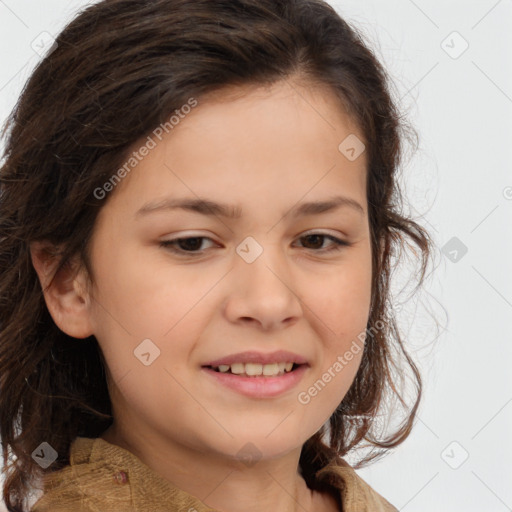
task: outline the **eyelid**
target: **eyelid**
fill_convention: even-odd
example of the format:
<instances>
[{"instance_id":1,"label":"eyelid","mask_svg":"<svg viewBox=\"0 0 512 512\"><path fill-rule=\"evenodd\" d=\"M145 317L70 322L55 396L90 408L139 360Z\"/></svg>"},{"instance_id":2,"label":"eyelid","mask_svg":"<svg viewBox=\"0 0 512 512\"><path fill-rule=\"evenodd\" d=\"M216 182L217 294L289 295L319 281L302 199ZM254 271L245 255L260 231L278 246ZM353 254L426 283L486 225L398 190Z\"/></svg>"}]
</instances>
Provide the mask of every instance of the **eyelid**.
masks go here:
<instances>
[{"instance_id":1,"label":"eyelid","mask_svg":"<svg viewBox=\"0 0 512 512\"><path fill-rule=\"evenodd\" d=\"M306 236L313 235L318 235L331 236L339 238L341 236L339 232L335 232L327 230L324 230L320 228L321 229L312 229L304 232L300 234L299 238Z\"/></svg>"},{"instance_id":2,"label":"eyelid","mask_svg":"<svg viewBox=\"0 0 512 512\"><path fill-rule=\"evenodd\" d=\"M300 240L306 237L315 235L323 237L331 241L331 243L328 248L318 249L305 249L309 252L313 254L323 255L338 252L344 248L349 247L353 244L336 235L334 235L319 229L311 229L299 235L295 240ZM160 246L180 256L189 257L198 257L203 255L207 249L205 249L194 251L188 251L173 247L174 245L183 240L196 239L208 240L214 243L217 243L212 237L199 234L183 234L175 238L161 241Z\"/></svg>"}]
</instances>

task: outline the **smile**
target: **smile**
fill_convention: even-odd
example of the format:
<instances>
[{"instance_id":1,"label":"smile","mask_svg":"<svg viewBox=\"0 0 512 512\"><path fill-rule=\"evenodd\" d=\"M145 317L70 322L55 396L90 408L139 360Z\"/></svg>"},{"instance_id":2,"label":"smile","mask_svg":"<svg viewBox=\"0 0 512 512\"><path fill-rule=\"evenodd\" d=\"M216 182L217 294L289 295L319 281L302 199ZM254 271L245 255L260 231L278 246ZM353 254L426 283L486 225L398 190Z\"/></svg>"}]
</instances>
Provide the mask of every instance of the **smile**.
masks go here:
<instances>
[{"instance_id":1,"label":"smile","mask_svg":"<svg viewBox=\"0 0 512 512\"><path fill-rule=\"evenodd\" d=\"M211 367L212 369L221 373L229 373L244 376L258 376L275 377L292 371L294 366L297 367L296 363L288 362L276 362L268 364L248 363L234 363L230 365L220 365L216 367Z\"/></svg>"},{"instance_id":2,"label":"smile","mask_svg":"<svg viewBox=\"0 0 512 512\"><path fill-rule=\"evenodd\" d=\"M246 364L240 363L235 363L231 365L224 365L223 372L218 368L203 365L202 370L206 376L216 384L242 395L254 398L271 398L279 396L297 387L310 366L306 364L282 363L265 364L267 365L251 363ZM265 375L263 373L265 366L270 367L266 372L275 372L277 367L277 374ZM283 372L279 371L283 364L285 365ZM253 373L251 376L245 372ZM234 373L239 370L241 373ZM291 365L291 369L287 370ZM227 371L225 366L228 366Z\"/></svg>"}]
</instances>

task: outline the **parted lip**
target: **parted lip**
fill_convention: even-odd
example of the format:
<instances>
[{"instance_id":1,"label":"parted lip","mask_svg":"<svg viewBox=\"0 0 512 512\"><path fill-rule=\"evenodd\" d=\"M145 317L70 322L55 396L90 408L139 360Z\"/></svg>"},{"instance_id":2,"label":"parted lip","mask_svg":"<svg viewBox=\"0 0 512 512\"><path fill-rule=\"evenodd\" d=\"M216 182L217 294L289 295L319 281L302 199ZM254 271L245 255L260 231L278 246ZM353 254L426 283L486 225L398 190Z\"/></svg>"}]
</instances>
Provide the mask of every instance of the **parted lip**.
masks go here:
<instances>
[{"instance_id":1,"label":"parted lip","mask_svg":"<svg viewBox=\"0 0 512 512\"><path fill-rule=\"evenodd\" d=\"M236 363L250 363L269 364L277 362L289 362L299 364L308 364L307 360L303 357L297 354L291 352L279 350L273 352L265 353L254 351L247 351L234 354L218 359L209 362L203 365L205 367L217 367L221 365L230 365Z\"/></svg>"}]
</instances>

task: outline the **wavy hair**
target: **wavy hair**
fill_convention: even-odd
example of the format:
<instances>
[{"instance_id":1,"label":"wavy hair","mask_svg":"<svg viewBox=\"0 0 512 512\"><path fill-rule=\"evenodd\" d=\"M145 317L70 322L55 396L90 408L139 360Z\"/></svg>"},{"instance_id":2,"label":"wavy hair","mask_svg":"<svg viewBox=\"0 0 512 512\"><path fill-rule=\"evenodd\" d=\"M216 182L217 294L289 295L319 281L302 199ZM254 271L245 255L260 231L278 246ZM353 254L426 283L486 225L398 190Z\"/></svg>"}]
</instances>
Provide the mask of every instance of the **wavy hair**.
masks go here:
<instances>
[{"instance_id":1,"label":"wavy hair","mask_svg":"<svg viewBox=\"0 0 512 512\"><path fill-rule=\"evenodd\" d=\"M97 214L105 203L94 194L122 164L134 143L154 130L191 97L199 98L228 86L266 85L296 77L316 86L326 86L336 94L365 137L367 156L367 192L372 251L372 306L361 364L349 391L328 422L303 445L299 464L308 486L315 488L314 473L335 457L339 457L366 442L375 449L358 462L358 468L405 440L411 431L422 392L420 373L405 348L392 310L390 284L394 257L398 257L406 246L415 245L418 287L423 282L432 251L430 234L402 211L402 197L397 180L406 141L418 140L415 132L404 120L393 97L391 79L360 33L323 0L103 0L82 10L57 37L55 47L42 59L28 80L4 128L5 149L0 168L0 427L5 477L3 497L9 512L24 512L32 484L46 472L56 471L69 463L69 447L76 436L97 437L112 424L112 412L106 379L105 362L95 336L79 341L60 331L47 310L41 286L31 261L30 244L35 241L50 241L59 264L55 274L77 256L93 278L88 249ZM391 432L382 432L377 421L391 399L397 399L407 410L402 422ZM60 454L57 460L44 471L30 455L45 440ZM414 395L408 404L397 381L398 369L409 369L414 383Z\"/></svg>"}]
</instances>

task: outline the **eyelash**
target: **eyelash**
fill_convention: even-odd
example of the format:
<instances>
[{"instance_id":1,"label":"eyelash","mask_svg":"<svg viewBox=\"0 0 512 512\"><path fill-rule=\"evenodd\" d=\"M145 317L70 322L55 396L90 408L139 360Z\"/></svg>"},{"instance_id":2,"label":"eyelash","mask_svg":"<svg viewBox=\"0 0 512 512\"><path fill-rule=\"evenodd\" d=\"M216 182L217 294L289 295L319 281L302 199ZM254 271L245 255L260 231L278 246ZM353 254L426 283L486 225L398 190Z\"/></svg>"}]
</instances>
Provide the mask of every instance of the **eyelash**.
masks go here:
<instances>
[{"instance_id":1,"label":"eyelash","mask_svg":"<svg viewBox=\"0 0 512 512\"><path fill-rule=\"evenodd\" d=\"M197 256L202 255L204 251L188 251L174 247L180 242L193 239L205 239L212 240L208 237L199 236L195 237L185 237L172 240L161 241L160 246L180 255L188 255ZM352 244L331 235L320 233L311 233L298 238L299 240L313 236L320 236L331 240L334 244L328 249L319 249L321 250L310 249L311 251L319 253L330 253L342 250L345 247L351 246Z\"/></svg>"}]
</instances>

